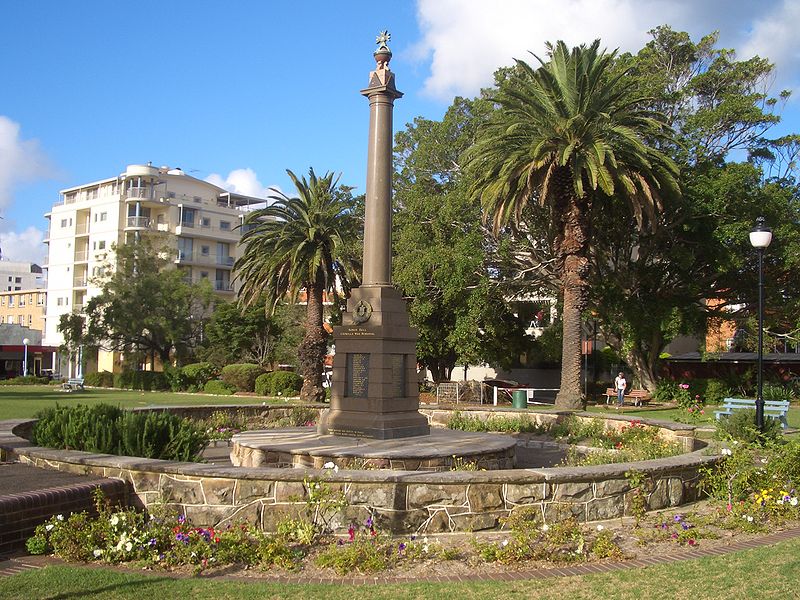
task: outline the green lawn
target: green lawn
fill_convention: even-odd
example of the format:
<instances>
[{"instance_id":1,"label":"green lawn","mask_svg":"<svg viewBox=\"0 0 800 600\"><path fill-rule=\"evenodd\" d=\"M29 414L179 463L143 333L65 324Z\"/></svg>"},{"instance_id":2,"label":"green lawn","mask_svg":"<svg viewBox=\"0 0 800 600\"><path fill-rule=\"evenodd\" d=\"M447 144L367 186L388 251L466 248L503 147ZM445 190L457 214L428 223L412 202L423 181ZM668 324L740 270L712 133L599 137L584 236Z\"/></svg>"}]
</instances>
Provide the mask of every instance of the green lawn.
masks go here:
<instances>
[{"instance_id":1,"label":"green lawn","mask_svg":"<svg viewBox=\"0 0 800 600\"><path fill-rule=\"evenodd\" d=\"M9 600L88 598L118 599L125 598L180 598L205 599L324 598L328 600L419 598L466 600L507 598L604 599L638 600L642 598L711 599L796 598L800 589L800 540L796 539L771 546L722 556L683 561L640 569L628 569L600 574L553 579L541 579L515 582L427 583L353 586L345 585L287 585L256 582L224 581L204 578L174 579L156 573L151 575L77 566L52 566L36 571L28 571L0 579L0 597Z\"/></svg>"},{"instance_id":2,"label":"green lawn","mask_svg":"<svg viewBox=\"0 0 800 600\"><path fill-rule=\"evenodd\" d=\"M67 405L107 403L127 408L154 406L182 406L228 404L258 404L265 401L269 403L286 403L283 399L269 399L260 397L217 396L201 394L190 394L167 392L149 392L102 389L88 389L82 392L65 393L58 390L57 386L0 386L0 420L6 419L32 417L41 410L58 404Z\"/></svg>"}]
</instances>

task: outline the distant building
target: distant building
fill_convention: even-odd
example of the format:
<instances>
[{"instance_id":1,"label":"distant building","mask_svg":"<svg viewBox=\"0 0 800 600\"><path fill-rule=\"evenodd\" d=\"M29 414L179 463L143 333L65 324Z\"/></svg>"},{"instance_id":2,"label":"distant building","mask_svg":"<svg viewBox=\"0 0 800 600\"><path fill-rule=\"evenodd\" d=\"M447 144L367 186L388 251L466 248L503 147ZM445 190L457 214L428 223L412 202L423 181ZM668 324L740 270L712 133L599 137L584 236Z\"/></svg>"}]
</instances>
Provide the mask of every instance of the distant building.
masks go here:
<instances>
[{"instance_id":1,"label":"distant building","mask_svg":"<svg viewBox=\"0 0 800 600\"><path fill-rule=\"evenodd\" d=\"M47 300L45 320L45 344L56 346L63 344L63 337L57 330L61 316L71 312L80 312L88 299L102 292L95 280L109 263L111 246L134 242L149 232L161 232L173 250L171 261L191 283L208 278L218 293L232 298L235 292L231 271L237 255L241 231L238 227L248 211L264 205L265 200L229 192L217 186L185 174L181 169L148 165L129 165L121 175L61 190L61 198L45 216L50 222L45 241L48 245L47 280ZM97 358L99 370L119 371L119 357L101 352ZM81 368L77 364L52 367L65 375L77 374Z\"/></svg>"},{"instance_id":2,"label":"distant building","mask_svg":"<svg viewBox=\"0 0 800 600\"><path fill-rule=\"evenodd\" d=\"M52 363L56 348L42 345L42 332L15 324L0 324L0 379L15 377L23 374L23 366L27 364L27 374L41 375L46 373Z\"/></svg>"},{"instance_id":3,"label":"distant building","mask_svg":"<svg viewBox=\"0 0 800 600\"><path fill-rule=\"evenodd\" d=\"M15 291L44 288L45 284L42 267L35 263L6 261L2 260L0 263L0 291Z\"/></svg>"},{"instance_id":4,"label":"distant building","mask_svg":"<svg viewBox=\"0 0 800 600\"><path fill-rule=\"evenodd\" d=\"M0 323L7 324L15 324L42 332L44 331L46 298L46 290L40 289L27 289L18 291L0 291Z\"/></svg>"}]
</instances>

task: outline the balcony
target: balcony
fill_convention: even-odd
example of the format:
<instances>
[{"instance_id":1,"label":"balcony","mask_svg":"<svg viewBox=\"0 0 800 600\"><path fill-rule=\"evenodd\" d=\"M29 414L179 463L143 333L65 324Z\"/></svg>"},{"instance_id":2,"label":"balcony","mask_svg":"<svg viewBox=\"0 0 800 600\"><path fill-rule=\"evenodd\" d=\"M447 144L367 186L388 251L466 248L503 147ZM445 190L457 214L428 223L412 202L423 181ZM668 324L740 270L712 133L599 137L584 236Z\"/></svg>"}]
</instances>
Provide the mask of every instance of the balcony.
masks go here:
<instances>
[{"instance_id":1,"label":"balcony","mask_svg":"<svg viewBox=\"0 0 800 600\"><path fill-rule=\"evenodd\" d=\"M89 253L88 249L86 250L76 250L74 254L74 262L88 262Z\"/></svg>"},{"instance_id":2,"label":"balcony","mask_svg":"<svg viewBox=\"0 0 800 600\"><path fill-rule=\"evenodd\" d=\"M217 256L216 261L217 265L227 266L232 267L235 261L234 257L226 256L228 257L221 256Z\"/></svg>"},{"instance_id":3,"label":"balcony","mask_svg":"<svg viewBox=\"0 0 800 600\"><path fill-rule=\"evenodd\" d=\"M86 277L76 277L73 281L73 287L78 288L83 288L87 287L88 282Z\"/></svg>"},{"instance_id":4,"label":"balcony","mask_svg":"<svg viewBox=\"0 0 800 600\"><path fill-rule=\"evenodd\" d=\"M77 223L76 226L75 234L76 236L87 235L89 234L89 224L87 223Z\"/></svg>"},{"instance_id":5,"label":"balcony","mask_svg":"<svg viewBox=\"0 0 800 600\"><path fill-rule=\"evenodd\" d=\"M151 226L151 219L148 217L137 217L127 217L127 228L140 229L149 229Z\"/></svg>"},{"instance_id":6,"label":"balcony","mask_svg":"<svg viewBox=\"0 0 800 600\"><path fill-rule=\"evenodd\" d=\"M153 187L130 187L125 191L125 195L127 199L134 199L151 200L155 199L155 195Z\"/></svg>"},{"instance_id":7,"label":"balcony","mask_svg":"<svg viewBox=\"0 0 800 600\"><path fill-rule=\"evenodd\" d=\"M189 262L193 262L193 251L178 250L175 262L178 263Z\"/></svg>"},{"instance_id":8,"label":"balcony","mask_svg":"<svg viewBox=\"0 0 800 600\"><path fill-rule=\"evenodd\" d=\"M222 280L214 280L214 291L230 292L234 291L231 282Z\"/></svg>"}]
</instances>

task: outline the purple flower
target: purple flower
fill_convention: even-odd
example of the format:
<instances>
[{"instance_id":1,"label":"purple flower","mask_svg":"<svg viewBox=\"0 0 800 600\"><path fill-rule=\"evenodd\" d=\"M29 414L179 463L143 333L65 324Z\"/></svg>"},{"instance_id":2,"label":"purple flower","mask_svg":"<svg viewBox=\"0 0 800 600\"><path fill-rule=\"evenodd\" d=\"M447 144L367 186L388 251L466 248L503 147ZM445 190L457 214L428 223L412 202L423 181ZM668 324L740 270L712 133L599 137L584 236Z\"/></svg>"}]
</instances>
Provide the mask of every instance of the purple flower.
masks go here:
<instances>
[{"instance_id":1,"label":"purple flower","mask_svg":"<svg viewBox=\"0 0 800 600\"><path fill-rule=\"evenodd\" d=\"M178 518L178 523L183 524L185 523L186 519L184 515L180 515Z\"/></svg>"},{"instance_id":2,"label":"purple flower","mask_svg":"<svg viewBox=\"0 0 800 600\"><path fill-rule=\"evenodd\" d=\"M681 522L682 520L682 516L680 515L675 515L674 517L674 521L677 522Z\"/></svg>"},{"instance_id":3,"label":"purple flower","mask_svg":"<svg viewBox=\"0 0 800 600\"><path fill-rule=\"evenodd\" d=\"M155 538L151 538L148 543L151 547L156 545L157 544L157 540Z\"/></svg>"},{"instance_id":4,"label":"purple flower","mask_svg":"<svg viewBox=\"0 0 800 600\"><path fill-rule=\"evenodd\" d=\"M373 525L373 519L371 516L366 520L365 525L367 528L371 528Z\"/></svg>"}]
</instances>

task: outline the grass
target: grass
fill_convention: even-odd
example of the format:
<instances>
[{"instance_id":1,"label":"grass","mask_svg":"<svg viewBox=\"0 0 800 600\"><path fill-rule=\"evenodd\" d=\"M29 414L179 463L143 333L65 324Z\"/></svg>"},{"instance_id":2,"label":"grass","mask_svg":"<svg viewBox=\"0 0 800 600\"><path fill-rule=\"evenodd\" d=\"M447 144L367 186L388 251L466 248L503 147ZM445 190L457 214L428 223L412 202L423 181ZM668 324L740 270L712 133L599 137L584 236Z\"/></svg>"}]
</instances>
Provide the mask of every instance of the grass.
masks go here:
<instances>
[{"instance_id":1,"label":"grass","mask_svg":"<svg viewBox=\"0 0 800 600\"><path fill-rule=\"evenodd\" d=\"M627 408L622 412L618 413L626 417L640 417L674 421L679 417L686 417L686 411L678 408L657 408L642 410L631 410ZM705 415L695 423L701 425L713 425L715 421L714 411L719 409L716 405L705 406ZM787 416L787 420L791 428L800 428L800 407L792 406L789 410ZM604 414L617 414L612 408L606 408L605 404L587 407L589 411Z\"/></svg>"},{"instance_id":2,"label":"grass","mask_svg":"<svg viewBox=\"0 0 800 600\"><path fill-rule=\"evenodd\" d=\"M67 393L59 391L57 386L0 386L0 420L32 417L45 408L53 407L57 404L67 406L80 404L89 405L100 403L106 403L127 408L154 406L175 406L257 404L264 402L286 404L285 399L232 396L217 396L201 394L191 394L168 392L150 392L102 389L88 389L82 392Z\"/></svg>"},{"instance_id":3,"label":"grass","mask_svg":"<svg viewBox=\"0 0 800 600\"><path fill-rule=\"evenodd\" d=\"M797 597L800 574L800 538L769 546L722 556L682 561L640 569L626 569L591 575L509 582L431 583L364 585L281 584L253 581L223 581L204 577L175 579L156 573L148 575L135 572L73 566L50 566L34 571L27 571L0 579L0 597L10 600L85 598L119 599L124 598L181 598L204 599L325 598L331 600L414 598L456 599L460 600L508 598L528 598L635 599L646 598L707 599L716 598L737 599Z\"/></svg>"}]
</instances>

